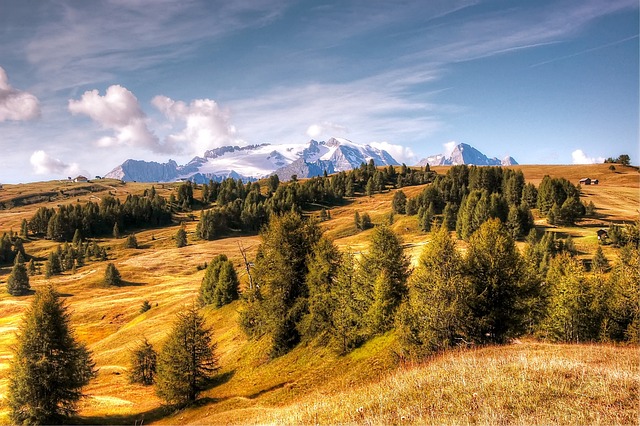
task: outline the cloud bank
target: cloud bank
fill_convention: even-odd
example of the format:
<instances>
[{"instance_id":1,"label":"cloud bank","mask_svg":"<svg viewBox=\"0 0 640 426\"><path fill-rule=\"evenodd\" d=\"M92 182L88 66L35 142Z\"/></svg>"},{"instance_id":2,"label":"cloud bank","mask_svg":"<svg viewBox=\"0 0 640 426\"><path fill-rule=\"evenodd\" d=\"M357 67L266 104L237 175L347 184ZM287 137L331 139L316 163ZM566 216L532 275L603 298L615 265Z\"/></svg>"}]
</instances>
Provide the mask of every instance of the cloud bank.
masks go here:
<instances>
[{"instance_id":1,"label":"cloud bank","mask_svg":"<svg viewBox=\"0 0 640 426\"><path fill-rule=\"evenodd\" d=\"M400 145L388 143L389 142L373 142L369 144L373 147L378 149L387 151L394 159L400 163L404 163L408 165L412 165L418 163L418 158L411 148Z\"/></svg>"},{"instance_id":2,"label":"cloud bank","mask_svg":"<svg viewBox=\"0 0 640 426\"><path fill-rule=\"evenodd\" d=\"M11 120L16 121L24 121L33 119L40 116L40 111L39 100L33 94L15 89L9 84L8 77L4 69L0 66L0 122Z\"/></svg>"},{"instance_id":3,"label":"cloud bank","mask_svg":"<svg viewBox=\"0 0 640 426\"><path fill-rule=\"evenodd\" d=\"M188 104L182 101L176 101L166 96L157 96L152 99L152 104L173 123L184 123L182 130L168 135L165 142L166 146L183 146L185 150L200 156L207 150L227 145L240 144L245 144L239 137L235 126L231 124L229 112L221 108L213 99L199 99L193 100Z\"/></svg>"},{"instance_id":4,"label":"cloud bank","mask_svg":"<svg viewBox=\"0 0 640 426\"><path fill-rule=\"evenodd\" d=\"M49 174L57 174L73 176L82 172L80 166L76 163L67 164L60 160L51 156L41 149L33 153L29 159L35 173L40 175Z\"/></svg>"},{"instance_id":5,"label":"cloud bank","mask_svg":"<svg viewBox=\"0 0 640 426\"><path fill-rule=\"evenodd\" d=\"M105 95L101 96L98 90L86 91L79 100L68 100L68 110L75 115L79 114L88 116L104 129L113 131L113 136L106 136L99 139L96 144L103 147L126 146L143 148L158 153L174 153L178 150L172 145L161 144L158 138L147 126L147 118L142 110L136 97L127 89L119 85L112 85L106 91Z\"/></svg>"},{"instance_id":6,"label":"cloud bank","mask_svg":"<svg viewBox=\"0 0 640 426\"><path fill-rule=\"evenodd\" d=\"M587 156L580 148L572 152L572 160L573 164L592 164L603 163L605 159L603 157L599 157L595 158Z\"/></svg>"}]
</instances>

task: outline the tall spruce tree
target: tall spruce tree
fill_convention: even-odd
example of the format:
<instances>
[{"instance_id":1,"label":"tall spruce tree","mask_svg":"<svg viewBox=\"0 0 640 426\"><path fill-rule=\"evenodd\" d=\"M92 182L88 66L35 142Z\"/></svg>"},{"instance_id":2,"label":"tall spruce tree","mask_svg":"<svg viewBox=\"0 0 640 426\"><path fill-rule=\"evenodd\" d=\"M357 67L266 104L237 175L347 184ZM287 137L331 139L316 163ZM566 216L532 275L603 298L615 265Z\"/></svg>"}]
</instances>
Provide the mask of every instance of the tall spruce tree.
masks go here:
<instances>
[{"instance_id":1,"label":"tall spruce tree","mask_svg":"<svg viewBox=\"0 0 640 426\"><path fill-rule=\"evenodd\" d=\"M104 281L105 285L112 286L120 286L123 282L121 276L116 266L112 263L108 263L105 272Z\"/></svg>"},{"instance_id":2,"label":"tall spruce tree","mask_svg":"<svg viewBox=\"0 0 640 426\"><path fill-rule=\"evenodd\" d=\"M513 240L508 231L499 219L490 219L482 225L470 238L466 259L466 266L472 286L472 293L470 306L473 319L473 329L472 334L478 342L485 342L502 343L519 334L523 325L525 314L525 294L524 283L521 279L524 274L522 260Z\"/></svg>"},{"instance_id":3,"label":"tall spruce tree","mask_svg":"<svg viewBox=\"0 0 640 426\"><path fill-rule=\"evenodd\" d=\"M392 325L395 312L407 290L406 283L409 276L410 259L404 254L402 246L398 237L389 227L383 225L375 228L369 245L369 251L364 257L361 270L362 274L362 284L369 287L372 298L372 303L367 314L372 334L388 331Z\"/></svg>"},{"instance_id":4,"label":"tall spruce tree","mask_svg":"<svg viewBox=\"0 0 640 426\"><path fill-rule=\"evenodd\" d=\"M398 316L400 339L405 349L413 356L419 357L435 351L447 349L470 339L467 332L470 319L469 303L471 294L471 289L465 275L462 256L457 251L455 242L444 225L434 235L429 244L424 247L417 267L410 279L408 298L403 305Z\"/></svg>"},{"instance_id":5,"label":"tall spruce tree","mask_svg":"<svg viewBox=\"0 0 640 426\"><path fill-rule=\"evenodd\" d=\"M219 369L218 359L215 353L216 344L212 342L212 329L207 327L203 318L194 305L182 312L178 313L172 329L158 357L156 380L156 394L171 405L183 406L195 401L200 392L204 389L207 383Z\"/></svg>"},{"instance_id":6,"label":"tall spruce tree","mask_svg":"<svg viewBox=\"0 0 640 426\"><path fill-rule=\"evenodd\" d=\"M14 262L14 265L7 281L7 290L10 295L15 296L19 296L27 294L29 292L30 288L29 278L22 254L19 251Z\"/></svg>"},{"instance_id":7,"label":"tall spruce tree","mask_svg":"<svg viewBox=\"0 0 640 426\"><path fill-rule=\"evenodd\" d=\"M12 422L23 424L58 424L64 421L64 417L71 415L75 412L77 402L83 396L82 389L97 373L89 351L86 346L75 339L70 326L70 317L66 306L52 286L48 285L37 292L21 323L9 374L8 401Z\"/></svg>"}]
</instances>

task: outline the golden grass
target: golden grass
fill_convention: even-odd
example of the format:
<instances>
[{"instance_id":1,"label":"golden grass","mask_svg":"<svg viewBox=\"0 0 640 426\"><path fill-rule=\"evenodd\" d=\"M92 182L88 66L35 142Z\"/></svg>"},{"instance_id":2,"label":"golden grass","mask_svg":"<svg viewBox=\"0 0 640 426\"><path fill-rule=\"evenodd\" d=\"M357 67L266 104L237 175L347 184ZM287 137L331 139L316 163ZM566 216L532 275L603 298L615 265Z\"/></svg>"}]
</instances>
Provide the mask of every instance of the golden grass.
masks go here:
<instances>
[{"instance_id":1,"label":"golden grass","mask_svg":"<svg viewBox=\"0 0 640 426\"><path fill-rule=\"evenodd\" d=\"M317 420L321 423L397 423L406 420L416 423L624 423L635 418L629 412L638 409L638 378L636 348L528 344L453 353L435 359L424 365L398 370L394 336L390 334L376 338L347 356L339 357L332 350L316 344L302 345L281 358L269 361L267 341L248 342L237 326L238 302L220 309L203 309L208 322L214 327L222 369L218 385L205 392L197 406L168 417L152 388L129 384L127 378L129 352L144 336L159 349L178 310L195 300L203 274L197 267L223 252L233 261L242 280L247 281L238 246L242 244L252 259L259 243L258 236L235 236L213 241L200 241L195 238L196 221L185 221L190 245L177 250L173 238L179 225L137 232L140 249L123 249L124 239L102 238L99 243L109 246L110 261L115 263L127 285L115 289L101 286L106 262L90 262L74 275L67 273L49 280L66 298L78 338L89 345L100 372L86 390L89 396L80 406L80 422L97 424L159 421L163 423L309 423ZM586 200L593 200L602 216L570 228L550 228L558 233L572 235L584 258L592 256L596 249L595 230L611 222L634 219L639 203L637 170L618 167L620 173L611 173L605 165L586 166L520 166L528 179L541 179L544 173L573 179L587 176L601 178L601 186L582 188ZM359 197L331 210L331 219L320 224L341 249L366 251L371 230L357 233L353 223L354 210L369 213L374 223L386 221L394 191L370 197ZM6 374L18 324L32 297L11 297L1 289L0 294L0 425L9 423L6 407L1 404L7 389ZM19 230L21 218L29 218L42 204L52 208L61 203L87 202L110 192L123 199L129 194L140 194L152 184L101 181L108 189L0 211L0 231ZM399 233L409 254L416 260L429 235L419 231L416 218L396 215L393 229ZM21 185L5 185L0 192L0 200L63 188L81 184L45 182ZM57 243L41 240L25 242L27 252L44 258ZM157 192L166 197L175 188L175 184L155 185ZM36 289L48 282L41 276L32 277L31 286ZM4 287L10 267L0 268L0 287ZM138 313L143 300L149 300L153 307L147 313ZM402 188L408 196L416 196L424 187ZM613 261L614 250L605 246L605 254ZM466 411L478 404L477 417Z\"/></svg>"}]
</instances>

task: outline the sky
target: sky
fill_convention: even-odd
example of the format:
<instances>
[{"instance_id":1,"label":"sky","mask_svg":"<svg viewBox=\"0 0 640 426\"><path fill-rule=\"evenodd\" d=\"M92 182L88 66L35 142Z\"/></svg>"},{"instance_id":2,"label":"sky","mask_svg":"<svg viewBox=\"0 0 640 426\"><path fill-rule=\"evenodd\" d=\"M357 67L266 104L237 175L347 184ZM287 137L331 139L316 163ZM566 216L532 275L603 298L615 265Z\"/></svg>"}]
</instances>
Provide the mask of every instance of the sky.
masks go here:
<instances>
[{"instance_id":1,"label":"sky","mask_svg":"<svg viewBox=\"0 0 640 426\"><path fill-rule=\"evenodd\" d=\"M564 164L597 162L626 153L634 164L639 164L639 4L637 0L408 0L404 1L174 0L1 0L0 5L0 183L15 183L64 178L77 175L103 175L129 158L183 164L208 149L222 146L267 143L300 143L337 137L385 149L399 161L411 165L428 155L442 153L456 143L469 143L490 157L513 156L520 164Z\"/></svg>"}]
</instances>

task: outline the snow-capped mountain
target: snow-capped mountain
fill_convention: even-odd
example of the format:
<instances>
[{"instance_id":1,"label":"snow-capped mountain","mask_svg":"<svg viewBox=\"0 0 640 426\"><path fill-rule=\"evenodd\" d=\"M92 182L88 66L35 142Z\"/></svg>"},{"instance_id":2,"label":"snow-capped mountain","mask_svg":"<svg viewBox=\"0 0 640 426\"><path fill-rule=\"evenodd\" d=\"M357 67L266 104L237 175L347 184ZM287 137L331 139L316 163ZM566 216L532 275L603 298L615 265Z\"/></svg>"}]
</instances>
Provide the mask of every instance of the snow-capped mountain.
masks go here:
<instances>
[{"instance_id":1,"label":"snow-capped mountain","mask_svg":"<svg viewBox=\"0 0 640 426\"><path fill-rule=\"evenodd\" d=\"M473 147L464 143L459 143L453 150L449 158L442 154L433 155L421 160L418 164L418 166L424 166L428 164L431 166L444 165L460 165L465 164L470 165L493 166L502 166L517 165L518 163L512 157L508 156L501 160L495 157L489 158L485 155Z\"/></svg>"},{"instance_id":2,"label":"snow-capped mountain","mask_svg":"<svg viewBox=\"0 0 640 426\"><path fill-rule=\"evenodd\" d=\"M150 182L159 181L173 181L177 179L188 179L198 183L204 183L211 179L220 181L228 177L249 181L265 177L275 173L282 180L289 180L293 174L303 178L321 175L325 170L329 173L353 169L372 159L376 165L398 165L397 161L388 152L366 145L357 144L343 138L332 138L327 141L317 141L313 140L303 144L266 144L242 146L228 146L206 151L202 157L195 157L188 164L180 166L172 160L166 163L149 162L138 160L128 160L104 176L128 181Z\"/></svg>"}]
</instances>

